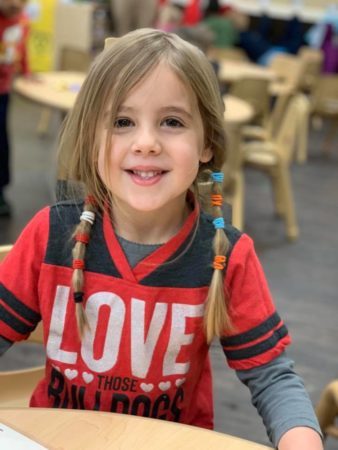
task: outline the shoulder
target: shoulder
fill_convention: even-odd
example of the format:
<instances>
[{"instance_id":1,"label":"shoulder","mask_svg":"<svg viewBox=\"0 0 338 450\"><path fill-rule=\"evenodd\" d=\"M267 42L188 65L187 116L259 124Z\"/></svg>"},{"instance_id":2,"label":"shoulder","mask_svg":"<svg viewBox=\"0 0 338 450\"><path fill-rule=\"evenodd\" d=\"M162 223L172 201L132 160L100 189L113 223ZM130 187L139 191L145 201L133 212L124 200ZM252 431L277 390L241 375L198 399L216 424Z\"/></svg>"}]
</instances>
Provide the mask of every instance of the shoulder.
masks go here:
<instances>
[{"instance_id":1,"label":"shoulder","mask_svg":"<svg viewBox=\"0 0 338 450\"><path fill-rule=\"evenodd\" d=\"M80 218L83 208L83 202L77 202L69 200L65 201L59 202L50 207L48 247L47 245L46 261L53 264L59 263L59 266L66 256L67 264L70 262L71 249L73 245L72 236L76 227L80 223Z\"/></svg>"},{"instance_id":2,"label":"shoulder","mask_svg":"<svg viewBox=\"0 0 338 450\"><path fill-rule=\"evenodd\" d=\"M64 228L68 228L73 226L79 223L80 217L83 210L83 201L64 200L56 203L50 207L50 220L51 226Z\"/></svg>"}]
</instances>

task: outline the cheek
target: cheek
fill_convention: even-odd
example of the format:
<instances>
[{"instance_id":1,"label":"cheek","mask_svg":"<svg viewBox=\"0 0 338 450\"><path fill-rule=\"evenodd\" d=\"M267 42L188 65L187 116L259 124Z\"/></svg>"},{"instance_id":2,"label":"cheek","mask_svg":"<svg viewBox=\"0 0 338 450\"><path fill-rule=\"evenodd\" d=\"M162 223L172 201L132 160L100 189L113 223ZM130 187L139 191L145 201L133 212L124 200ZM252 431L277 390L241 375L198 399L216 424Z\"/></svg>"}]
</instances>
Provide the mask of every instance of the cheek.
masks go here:
<instances>
[{"instance_id":1,"label":"cheek","mask_svg":"<svg viewBox=\"0 0 338 450\"><path fill-rule=\"evenodd\" d=\"M100 148L98 154L97 164L99 176L106 185L109 185L109 181L110 177L111 169L110 155L106 153L105 144L103 144Z\"/></svg>"}]
</instances>

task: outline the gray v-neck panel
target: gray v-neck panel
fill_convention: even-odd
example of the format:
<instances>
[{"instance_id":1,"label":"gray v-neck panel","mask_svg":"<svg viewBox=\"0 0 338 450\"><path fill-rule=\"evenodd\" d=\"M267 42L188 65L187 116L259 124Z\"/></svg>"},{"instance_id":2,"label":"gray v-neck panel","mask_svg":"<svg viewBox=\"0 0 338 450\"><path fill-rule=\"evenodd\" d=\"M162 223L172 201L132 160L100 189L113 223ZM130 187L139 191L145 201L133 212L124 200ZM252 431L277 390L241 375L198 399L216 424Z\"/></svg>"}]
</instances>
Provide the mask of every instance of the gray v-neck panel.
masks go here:
<instances>
[{"instance_id":1,"label":"gray v-neck panel","mask_svg":"<svg viewBox=\"0 0 338 450\"><path fill-rule=\"evenodd\" d=\"M142 244L133 242L125 239L117 235L117 238L126 256L130 266L133 268L142 260L159 248L163 244Z\"/></svg>"}]
</instances>

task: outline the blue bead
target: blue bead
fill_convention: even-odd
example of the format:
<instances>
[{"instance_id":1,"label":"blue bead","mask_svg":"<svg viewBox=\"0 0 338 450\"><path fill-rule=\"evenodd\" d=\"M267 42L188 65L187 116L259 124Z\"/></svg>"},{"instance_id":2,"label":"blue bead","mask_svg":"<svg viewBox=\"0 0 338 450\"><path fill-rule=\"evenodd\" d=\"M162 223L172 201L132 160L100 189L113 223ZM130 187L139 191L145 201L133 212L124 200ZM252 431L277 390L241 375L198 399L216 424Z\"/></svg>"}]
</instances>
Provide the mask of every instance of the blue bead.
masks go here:
<instances>
[{"instance_id":1,"label":"blue bead","mask_svg":"<svg viewBox=\"0 0 338 450\"><path fill-rule=\"evenodd\" d=\"M211 175L213 181L217 182L222 183L224 179L224 173L222 172L213 172Z\"/></svg>"},{"instance_id":2,"label":"blue bead","mask_svg":"<svg viewBox=\"0 0 338 450\"><path fill-rule=\"evenodd\" d=\"M223 218L221 217L219 218L217 218L213 220L213 224L215 228L216 229L224 229L225 227L225 223Z\"/></svg>"}]
</instances>

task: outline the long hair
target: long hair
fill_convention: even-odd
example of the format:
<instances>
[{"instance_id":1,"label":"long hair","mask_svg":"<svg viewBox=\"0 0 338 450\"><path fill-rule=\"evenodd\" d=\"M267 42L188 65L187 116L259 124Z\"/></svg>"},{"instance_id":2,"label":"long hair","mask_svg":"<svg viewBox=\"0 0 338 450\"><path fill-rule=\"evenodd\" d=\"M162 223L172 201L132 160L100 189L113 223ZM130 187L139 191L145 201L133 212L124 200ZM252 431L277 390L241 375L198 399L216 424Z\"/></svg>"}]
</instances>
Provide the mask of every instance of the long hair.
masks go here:
<instances>
[{"instance_id":1,"label":"long hair","mask_svg":"<svg viewBox=\"0 0 338 450\"><path fill-rule=\"evenodd\" d=\"M213 158L207 163L200 163L199 174L206 169L221 170L226 154L224 122L224 105L220 94L218 82L212 67L201 50L173 34L151 29L139 29L115 40L112 46L101 53L93 63L78 95L74 106L66 120L60 135L59 150L59 170L69 179L80 182L95 201L97 211L103 211L107 199L112 199L109 190L99 175L98 166L98 156L101 132L105 126L107 133L105 159L109 163L109 143L112 137L113 127L119 108L129 92L153 69L161 62L165 62L177 75L181 81L191 88L196 97L204 128L205 146L212 148ZM208 342L215 334L219 336L228 322L225 304L222 272L215 269L206 307L206 328ZM223 230L216 230L217 239L214 244L215 253L226 252L229 245ZM220 309L222 318L215 314ZM212 287L216 284L220 286L217 290ZM219 210L214 215L219 217ZM211 305L220 305L220 308Z\"/></svg>"}]
</instances>

